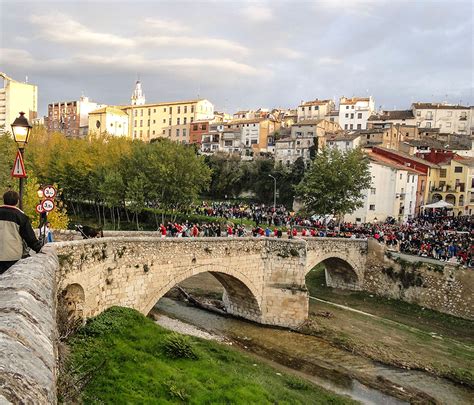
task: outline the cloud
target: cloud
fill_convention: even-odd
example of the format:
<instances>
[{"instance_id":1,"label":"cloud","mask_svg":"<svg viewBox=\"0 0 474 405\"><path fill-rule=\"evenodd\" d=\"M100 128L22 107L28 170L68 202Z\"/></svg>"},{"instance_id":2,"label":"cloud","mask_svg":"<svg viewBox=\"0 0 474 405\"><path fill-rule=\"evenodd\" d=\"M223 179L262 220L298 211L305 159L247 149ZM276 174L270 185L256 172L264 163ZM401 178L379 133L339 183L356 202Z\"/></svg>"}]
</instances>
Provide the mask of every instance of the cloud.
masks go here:
<instances>
[{"instance_id":1,"label":"cloud","mask_svg":"<svg viewBox=\"0 0 474 405\"><path fill-rule=\"evenodd\" d=\"M200 48L205 48L213 50L218 50L241 53L245 54L249 52L248 48L230 40L224 39L204 37L176 36L144 36L144 37L135 37L136 42L140 45L145 45L159 47L177 47Z\"/></svg>"},{"instance_id":2,"label":"cloud","mask_svg":"<svg viewBox=\"0 0 474 405\"><path fill-rule=\"evenodd\" d=\"M255 4L251 4L241 9L241 13L245 18L253 22L264 22L268 21L273 20L274 16L272 10L268 6Z\"/></svg>"},{"instance_id":3,"label":"cloud","mask_svg":"<svg viewBox=\"0 0 474 405\"><path fill-rule=\"evenodd\" d=\"M278 47L273 51L278 54L289 59L300 59L304 57L303 53L294 49L285 47Z\"/></svg>"},{"instance_id":4,"label":"cloud","mask_svg":"<svg viewBox=\"0 0 474 405\"><path fill-rule=\"evenodd\" d=\"M317 59L317 63L320 65L339 65L342 63L342 59L331 57L321 57Z\"/></svg>"},{"instance_id":5,"label":"cloud","mask_svg":"<svg viewBox=\"0 0 474 405\"><path fill-rule=\"evenodd\" d=\"M87 45L126 46L128 47L136 45L132 38L131 39L108 33L95 32L64 14L58 13L48 15L31 15L30 22L36 25L40 28L40 36L50 41L62 43L67 43Z\"/></svg>"},{"instance_id":6,"label":"cloud","mask_svg":"<svg viewBox=\"0 0 474 405\"><path fill-rule=\"evenodd\" d=\"M148 28L156 29L161 31L165 31L169 33L178 33L182 32L189 31L189 26L181 22L173 20L166 20L154 18L145 18L144 22Z\"/></svg>"}]
</instances>

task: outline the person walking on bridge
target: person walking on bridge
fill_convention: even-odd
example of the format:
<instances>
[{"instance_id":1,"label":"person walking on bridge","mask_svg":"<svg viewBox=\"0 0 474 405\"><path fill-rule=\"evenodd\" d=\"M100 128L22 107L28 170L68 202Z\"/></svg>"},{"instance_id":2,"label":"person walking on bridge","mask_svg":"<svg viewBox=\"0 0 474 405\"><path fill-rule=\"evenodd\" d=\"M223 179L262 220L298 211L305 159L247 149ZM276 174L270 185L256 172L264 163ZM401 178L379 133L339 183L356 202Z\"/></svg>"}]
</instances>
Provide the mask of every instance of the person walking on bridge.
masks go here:
<instances>
[{"instance_id":1,"label":"person walking on bridge","mask_svg":"<svg viewBox=\"0 0 474 405\"><path fill-rule=\"evenodd\" d=\"M7 191L3 196L4 205L0 206L0 274L2 274L23 257L23 242L37 253L42 249L42 243L36 237L29 220L26 214L18 208L16 206L19 200L19 194L15 191Z\"/></svg>"}]
</instances>

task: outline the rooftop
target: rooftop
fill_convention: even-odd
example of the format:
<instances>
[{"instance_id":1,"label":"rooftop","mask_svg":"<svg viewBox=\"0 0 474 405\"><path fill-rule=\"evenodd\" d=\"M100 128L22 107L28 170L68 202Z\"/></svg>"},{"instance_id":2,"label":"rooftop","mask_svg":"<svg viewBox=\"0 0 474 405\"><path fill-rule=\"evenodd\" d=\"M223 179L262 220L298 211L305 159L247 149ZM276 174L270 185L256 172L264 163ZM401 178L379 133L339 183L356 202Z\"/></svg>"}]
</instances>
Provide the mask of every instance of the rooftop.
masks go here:
<instances>
[{"instance_id":1,"label":"rooftop","mask_svg":"<svg viewBox=\"0 0 474 405\"><path fill-rule=\"evenodd\" d=\"M377 150L388 152L392 154L418 163L423 164L431 168L439 168L439 166L426 160L420 158L400 151L377 146L375 150L374 149L375 154Z\"/></svg>"},{"instance_id":2,"label":"rooftop","mask_svg":"<svg viewBox=\"0 0 474 405\"><path fill-rule=\"evenodd\" d=\"M93 114L110 113L118 115L128 116L127 115L123 110L123 109L118 107L112 106L108 106L89 112L89 115Z\"/></svg>"},{"instance_id":3,"label":"rooftop","mask_svg":"<svg viewBox=\"0 0 474 405\"><path fill-rule=\"evenodd\" d=\"M342 97L340 99L340 104L346 105L350 105L355 104L358 102L370 102L370 97L354 97L350 98Z\"/></svg>"},{"instance_id":4,"label":"rooftop","mask_svg":"<svg viewBox=\"0 0 474 405\"><path fill-rule=\"evenodd\" d=\"M380 121L380 120L384 121L397 120L414 119L413 111L411 110L393 110L391 111L382 111L382 112L371 115L368 119L368 121Z\"/></svg>"},{"instance_id":5,"label":"rooftop","mask_svg":"<svg viewBox=\"0 0 474 405\"><path fill-rule=\"evenodd\" d=\"M322 100L316 99L312 101L303 102L299 105L302 106L317 106L333 103L332 100L326 99L328 100Z\"/></svg>"},{"instance_id":6,"label":"rooftop","mask_svg":"<svg viewBox=\"0 0 474 405\"><path fill-rule=\"evenodd\" d=\"M358 138L362 134L356 133L356 134L343 131L338 131L340 132L328 133L326 135L326 141L336 141L334 142L341 141L352 141Z\"/></svg>"},{"instance_id":7,"label":"rooftop","mask_svg":"<svg viewBox=\"0 0 474 405\"><path fill-rule=\"evenodd\" d=\"M468 110L471 108L467 106L456 105L444 103L414 103L413 102L412 107L416 109L457 109Z\"/></svg>"},{"instance_id":8,"label":"rooftop","mask_svg":"<svg viewBox=\"0 0 474 405\"><path fill-rule=\"evenodd\" d=\"M419 174L425 174L422 172L395 162L389 158L385 157L386 156L379 155L373 152L366 152L369 157L370 161L379 164L399 170L403 170L408 171L412 173Z\"/></svg>"}]
</instances>

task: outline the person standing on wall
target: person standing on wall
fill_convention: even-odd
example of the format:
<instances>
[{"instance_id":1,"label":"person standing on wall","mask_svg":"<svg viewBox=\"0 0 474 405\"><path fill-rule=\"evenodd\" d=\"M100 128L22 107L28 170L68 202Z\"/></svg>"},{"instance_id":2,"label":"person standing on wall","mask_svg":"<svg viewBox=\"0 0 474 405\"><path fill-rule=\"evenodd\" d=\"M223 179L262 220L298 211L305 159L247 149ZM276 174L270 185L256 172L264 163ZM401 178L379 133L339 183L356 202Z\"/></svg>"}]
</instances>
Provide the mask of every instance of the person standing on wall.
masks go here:
<instances>
[{"instance_id":1,"label":"person standing on wall","mask_svg":"<svg viewBox=\"0 0 474 405\"><path fill-rule=\"evenodd\" d=\"M37 253L42 249L42 243L37 239L33 230L29 219L26 214L17 207L19 196L16 191L7 191L3 196L4 205L0 206L0 274L2 274L23 257L23 242Z\"/></svg>"}]
</instances>

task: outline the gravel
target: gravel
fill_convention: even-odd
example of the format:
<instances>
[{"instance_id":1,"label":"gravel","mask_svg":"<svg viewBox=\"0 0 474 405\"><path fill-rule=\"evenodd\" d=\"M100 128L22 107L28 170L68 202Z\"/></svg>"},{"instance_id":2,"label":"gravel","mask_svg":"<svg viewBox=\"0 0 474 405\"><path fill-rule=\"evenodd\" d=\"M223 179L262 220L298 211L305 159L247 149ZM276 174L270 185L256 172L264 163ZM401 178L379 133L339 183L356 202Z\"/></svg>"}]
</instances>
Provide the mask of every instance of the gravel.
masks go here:
<instances>
[{"instance_id":1,"label":"gravel","mask_svg":"<svg viewBox=\"0 0 474 405\"><path fill-rule=\"evenodd\" d=\"M207 340L213 340L223 342L224 338L221 336L214 334L208 332L200 329L193 325L183 322L179 320L168 317L164 315L155 315L155 322L159 325L167 329L183 334L193 336Z\"/></svg>"}]
</instances>

